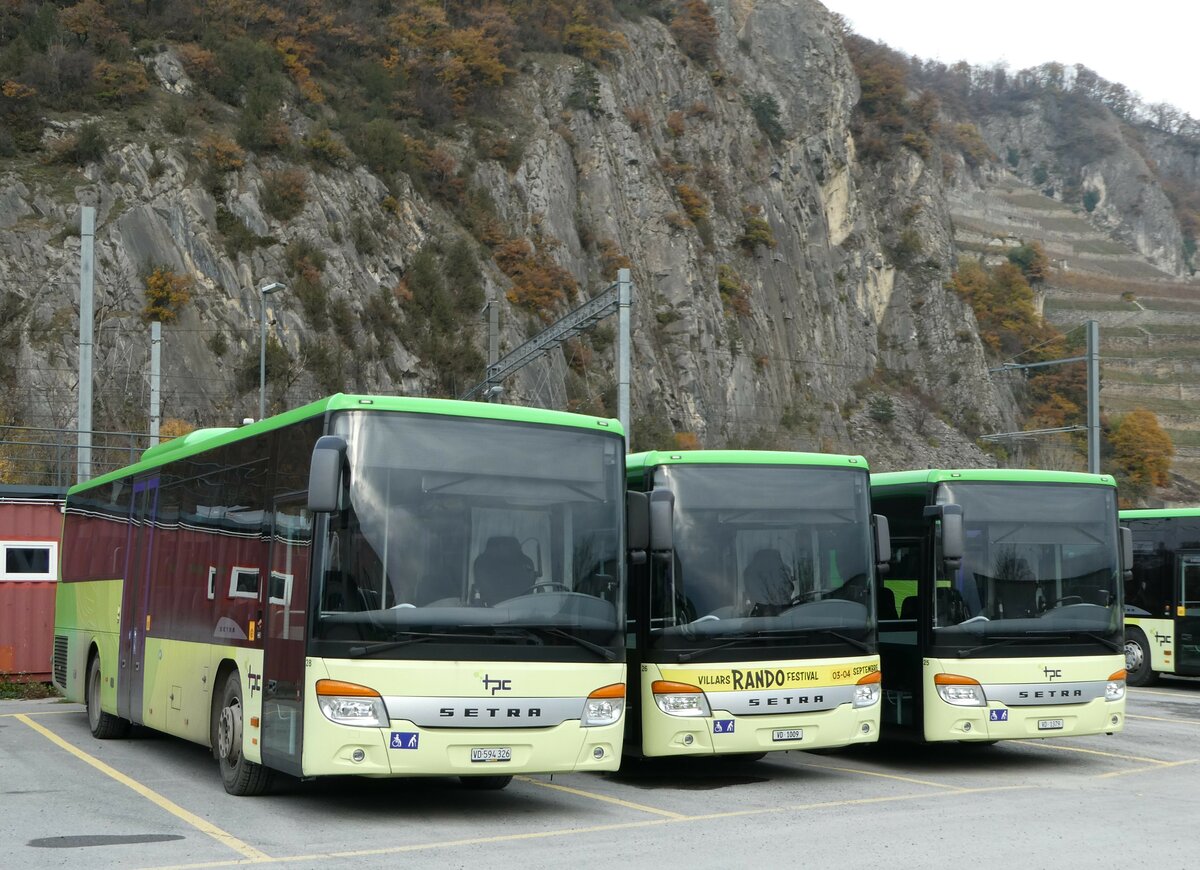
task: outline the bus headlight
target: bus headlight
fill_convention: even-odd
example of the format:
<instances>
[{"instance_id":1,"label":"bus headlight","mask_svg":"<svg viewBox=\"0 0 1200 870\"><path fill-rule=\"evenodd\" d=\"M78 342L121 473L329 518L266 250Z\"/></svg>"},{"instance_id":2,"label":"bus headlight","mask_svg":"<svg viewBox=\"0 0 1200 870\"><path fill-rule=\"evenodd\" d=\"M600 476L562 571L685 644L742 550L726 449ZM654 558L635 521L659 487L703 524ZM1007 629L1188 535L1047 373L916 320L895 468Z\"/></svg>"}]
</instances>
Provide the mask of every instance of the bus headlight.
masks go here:
<instances>
[{"instance_id":1,"label":"bus headlight","mask_svg":"<svg viewBox=\"0 0 1200 870\"><path fill-rule=\"evenodd\" d=\"M934 675L934 681L938 692L943 701L955 706L971 707L972 706L983 707L987 705L986 697L982 687L975 679L959 675L942 673Z\"/></svg>"},{"instance_id":2,"label":"bus headlight","mask_svg":"<svg viewBox=\"0 0 1200 870\"><path fill-rule=\"evenodd\" d=\"M582 719L583 727L589 727L611 725L619 721L622 715L625 701L625 684L613 684L593 691L586 699Z\"/></svg>"},{"instance_id":3,"label":"bus headlight","mask_svg":"<svg viewBox=\"0 0 1200 870\"><path fill-rule=\"evenodd\" d=\"M878 670L860 679L855 688L853 704L854 708L868 707L878 702L881 694L881 672Z\"/></svg>"},{"instance_id":4,"label":"bus headlight","mask_svg":"<svg viewBox=\"0 0 1200 870\"><path fill-rule=\"evenodd\" d=\"M329 720L338 724L369 727L386 727L389 723L389 718L381 696L374 690L364 686L335 680L318 680L316 686L318 704L322 712Z\"/></svg>"},{"instance_id":5,"label":"bus headlight","mask_svg":"<svg viewBox=\"0 0 1200 870\"><path fill-rule=\"evenodd\" d=\"M1126 686L1126 671L1122 669L1109 676L1105 691L1105 701L1117 701L1125 698Z\"/></svg>"},{"instance_id":6,"label":"bus headlight","mask_svg":"<svg viewBox=\"0 0 1200 870\"><path fill-rule=\"evenodd\" d=\"M665 713L676 716L687 717L707 717L712 714L705 693L698 687L689 684L667 681L653 681L652 690L657 706Z\"/></svg>"}]
</instances>

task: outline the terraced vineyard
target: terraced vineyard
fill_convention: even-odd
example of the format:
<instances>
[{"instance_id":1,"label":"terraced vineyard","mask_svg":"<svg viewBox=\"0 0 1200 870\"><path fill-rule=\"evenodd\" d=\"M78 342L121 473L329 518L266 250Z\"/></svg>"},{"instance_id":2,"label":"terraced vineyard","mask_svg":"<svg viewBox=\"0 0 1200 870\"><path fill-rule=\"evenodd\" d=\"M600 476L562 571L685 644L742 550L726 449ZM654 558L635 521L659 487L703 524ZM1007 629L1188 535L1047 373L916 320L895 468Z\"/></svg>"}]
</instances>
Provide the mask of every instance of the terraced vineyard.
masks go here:
<instances>
[{"instance_id":1,"label":"terraced vineyard","mask_svg":"<svg viewBox=\"0 0 1200 870\"><path fill-rule=\"evenodd\" d=\"M1153 411L1177 448L1172 471L1183 480L1165 497L1193 501L1200 478L1200 279L1184 280L1162 272L1134 250L1089 221L1083 209L1073 209L1007 178L1002 186L958 194L951 201L958 247L964 254L982 256L990 263L1002 262L1008 248L1037 239L1043 245L1054 266L1043 290L1044 315L1065 332L1093 319L1100 323L1102 363L1101 403L1105 414L1120 414L1140 407Z\"/></svg>"}]
</instances>

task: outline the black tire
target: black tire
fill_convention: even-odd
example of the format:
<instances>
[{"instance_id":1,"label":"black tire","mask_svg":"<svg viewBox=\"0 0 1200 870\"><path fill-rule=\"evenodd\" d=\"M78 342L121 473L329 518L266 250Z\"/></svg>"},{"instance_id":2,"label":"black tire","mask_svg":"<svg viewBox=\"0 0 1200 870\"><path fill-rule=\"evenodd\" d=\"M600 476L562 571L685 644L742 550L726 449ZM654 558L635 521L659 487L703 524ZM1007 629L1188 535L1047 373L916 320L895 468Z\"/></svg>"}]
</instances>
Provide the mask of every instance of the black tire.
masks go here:
<instances>
[{"instance_id":1,"label":"black tire","mask_svg":"<svg viewBox=\"0 0 1200 870\"><path fill-rule=\"evenodd\" d=\"M211 729L213 750L218 762L225 790L230 794L241 796L253 796L262 794L270 787L272 770L249 761L242 756L243 709L240 676L236 670L229 673L222 694L213 707Z\"/></svg>"},{"instance_id":2,"label":"black tire","mask_svg":"<svg viewBox=\"0 0 1200 870\"><path fill-rule=\"evenodd\" d=\"M513 777L509 775L499 775L495 776L459 776L460 782L465 789L481 791L501 790L508 786Z\"/></svg>"},{"instance_id":3,"label":"black tire","mask_svg":"<svg viewBox=\"0 0 1200 870\"><path fill-rule=\"evenodd\" d=\"M1143 632L1138 627L1131 627L1126 630L1124 647L1126 671L1126 681L1129 686L1139 687L1151 685L1158 681L1158 673L1151 668L1150 650L1147 640Z\"/></svg>"},{"instance_id":4,"label":"black tire","mask_svg":"<svg viewBox=\"0 0 1200 870\"><path fill-rule=\"evenodd\" d=\"M99 739L119 739L127 736L131 727L131 721L102 711L100 704L101 687L103 678L99 654L90 659L85 690L85 702L90 729L93 736Z\"/></svg>"}]
</instances>

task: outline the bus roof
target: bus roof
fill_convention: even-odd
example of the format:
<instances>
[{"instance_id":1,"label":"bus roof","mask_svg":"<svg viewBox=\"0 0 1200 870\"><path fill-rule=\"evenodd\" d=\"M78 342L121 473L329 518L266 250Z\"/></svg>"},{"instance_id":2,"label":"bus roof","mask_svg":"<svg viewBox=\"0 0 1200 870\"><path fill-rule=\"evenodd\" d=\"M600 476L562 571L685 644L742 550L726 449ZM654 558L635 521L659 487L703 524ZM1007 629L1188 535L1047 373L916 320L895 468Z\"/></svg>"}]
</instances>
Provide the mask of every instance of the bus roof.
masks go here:
<instances>
[{"instance_id":1,"label":"bus roof","mask_svg":"<svg viewBox=\"0 0 1200 870\"><path fill-rule=\"evenodd\" d=\"M965 481L992 482L1060 483L1116 486L1115 479L1110 475L1033 469L923 469L871 474L872 488L891 487L906 487L915 488L946 482Z\"/></svg>"},{"instance_id":2,"label":"bus roof","mask_svg":"<svg viewBox=\"0 0 1200 870\"><path fill-rule=\"evenodd\" d=\"M629 455L626 459L627 475L632 476L642 476L647 469L663 465L679 464L764 465L785 465L868 469L867 460L861 456L781 451L729 450L689 450L685 451L650 451Z\"/></svg>"},{"instance_id":3,"label":"bus roof","mask_svg":"<svg viewBox=\"0 0 1200 870\"><path fill-rule=\"evenodd\" d=\"M490 403L415 397L350 395L340 393L242 427L202 429L146 449L138 462L71 487L68 494L88 489L195 454L335 411L360 410L420 413L592 429L624 435L619 421L560 411Z\"/></svg>"},{"instance_id":4,"label":"bus roof","mask_svg":"<svg viewBox=\"0 0 1200 870\"><path fill-rule=\"evenodd\" d=\"M1200 516L1200 507L1187 507L1183 508L1142 509L1118 511L1121 519L1146 519L1196 517Z\"/></svg>"}]
</instances>

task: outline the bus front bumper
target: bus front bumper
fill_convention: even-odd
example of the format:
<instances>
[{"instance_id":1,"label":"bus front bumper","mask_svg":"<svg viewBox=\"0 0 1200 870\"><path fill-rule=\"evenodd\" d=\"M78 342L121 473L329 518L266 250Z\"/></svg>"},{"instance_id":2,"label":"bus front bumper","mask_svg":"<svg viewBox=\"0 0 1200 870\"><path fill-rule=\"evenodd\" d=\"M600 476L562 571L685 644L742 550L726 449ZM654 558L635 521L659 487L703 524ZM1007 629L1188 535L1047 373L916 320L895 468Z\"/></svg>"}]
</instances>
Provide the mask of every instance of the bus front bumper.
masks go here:
<instances>
[{"instance_id":1,"label":"bus front bumper","mask_svg":"<svg viewBox=\"0 0 1200 870\"><path fill-rule=\"evenodd\" d=\"M956 707L937 699L927 706L925 728L927 740L985 741L1022 738L1042 738L1068 736L1080 736L1115 733L1123 729L1125 718L1125 700L1107 701L1101 697L1083 704L1032 706L1006 706L992 701L988 707Z\"/></svg>"},{"instance_id":2,"label":"bus front bumper","mask_svg":"<svg viewBox=\"0 0 1200 870\"><path fill-rule=\"evenodd\" d=\"M576 719L552 727L527 729L421 728L410 722L393 720L388 729L353 727L322 721L311 723L312 735L306 734L303 768L305 776L352 775L381 777L453 775L457 776L612 771L619 769L624 725L623 719L614 724L584 728Z\"/></svg>"},{"instance_id":3,"label":"bus front bumper","mask_svg":"<svg viewBox=\"0 0 1200 870\"><path fill-rule=\"evenodd\" d=\"M854 744L876 742L879 736L880 704L876 702L868 707L855 708L848 703L829 710L789 714L736 716L725 711L714 710L712 717L680 717L664 713L657 708L643 711L643 754L647 756L680 756L750 754L772 751L801 750L842 747Z\"/></svg>"}]
</instances>

